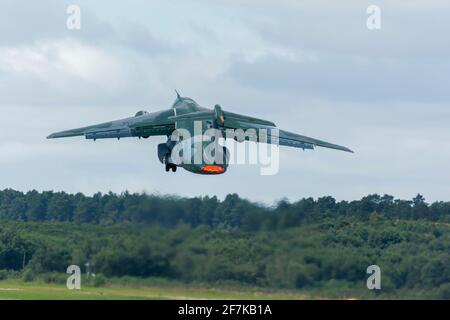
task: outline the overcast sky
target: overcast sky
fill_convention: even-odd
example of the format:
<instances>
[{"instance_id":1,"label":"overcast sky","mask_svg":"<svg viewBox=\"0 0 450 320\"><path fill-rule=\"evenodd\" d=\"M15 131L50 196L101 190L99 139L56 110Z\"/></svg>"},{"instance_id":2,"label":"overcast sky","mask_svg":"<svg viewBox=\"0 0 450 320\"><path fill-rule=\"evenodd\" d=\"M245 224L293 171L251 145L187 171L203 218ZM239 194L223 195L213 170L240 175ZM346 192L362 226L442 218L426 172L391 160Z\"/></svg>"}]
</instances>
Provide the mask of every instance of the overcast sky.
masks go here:
<instances>
[{"instance_id":1,"label":"overcast sky","mask_svg":"<svg viewBox=\"0 0 450 320\"><path fill-rule=\"evenodd\" d=\"M0 188L49 190L87 193L132 191L186 196L217 195L221 198L234 191L249 199L270 203L284 197L294 200L304 197L331 195L339 199L354 200L370 193L388 194L409 199L420 191L429 201L450 199L450 23L450 2L443 0L405 0L277 1L151 1L137 0L121 1L1 0L0 9ZM45 140L48 133L130 116L142 109L156 111L169 108L175 97L174 88L207 108L219 102L224 109L274 121L280 128L347 146L357 152L353 154L318 148L313 152L287 148L281 149L279 174L272 176L260 176L258 166L231 166L226 174L219 176L199 176L180 169L176 174L166 173L157 158L157 144L163 142L164 138L111 140L92 142L79 137L59 140ZM372 4L379 5L382 11L381 30L368 31L366 8ZM66 9L72 3L81 7L81 30L68 30Z\"/></svg>"}]
</instances>

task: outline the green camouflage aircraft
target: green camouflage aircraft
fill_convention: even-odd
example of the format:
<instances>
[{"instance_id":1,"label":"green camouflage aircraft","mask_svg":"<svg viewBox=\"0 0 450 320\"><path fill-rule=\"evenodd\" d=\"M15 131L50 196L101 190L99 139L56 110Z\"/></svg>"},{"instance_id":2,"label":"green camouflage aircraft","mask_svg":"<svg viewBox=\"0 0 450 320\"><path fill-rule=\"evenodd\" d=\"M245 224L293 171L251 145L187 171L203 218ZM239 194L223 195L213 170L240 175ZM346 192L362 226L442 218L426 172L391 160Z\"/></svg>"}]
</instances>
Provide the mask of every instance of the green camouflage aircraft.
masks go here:
<instances>
[{"instance_id":1,"label":"green camouflage aircraft","mask_svg":"<svg viewBox=\"0 0 450 320\"><path fill-rule=\"evenodd\" d=\"M55 133L48 135L48 139L78 136L83 136L87 139L97 140L97 139L134 137L145 138L152 136L167 136L167 142L158 145L158 158L165 166L166 171L176 171L177 167L181 167L191 172L201 174L220 174L225 172L228 166L229 152L224 146L213 160L206 161L202 158L198 161L174 161L173 153L174 149L183 145L181 155L188 148L192 148L194 154L200 149L202 153L206 147L206 141L201 140L199 146L193 137L198 135L197 127L201 130L199 135L205 135L207 131L212 129L227 139L231 138L239 142L248 140L304 149L312 149L316 146L334 149L353 153L353 151L345 147L282 130L278 130L273 122L222 110L221 105L215 105L213 110L199 106L195 101L187 97L181 97L176 91L177 97L170 109L151 113L140 111L133 117ZM188 138L174 134L182 130L190 134ZM194 158L193 154L189 152L189 157ZM212 141L218 139L212 137Z\"/></svg>"}]
</instances>

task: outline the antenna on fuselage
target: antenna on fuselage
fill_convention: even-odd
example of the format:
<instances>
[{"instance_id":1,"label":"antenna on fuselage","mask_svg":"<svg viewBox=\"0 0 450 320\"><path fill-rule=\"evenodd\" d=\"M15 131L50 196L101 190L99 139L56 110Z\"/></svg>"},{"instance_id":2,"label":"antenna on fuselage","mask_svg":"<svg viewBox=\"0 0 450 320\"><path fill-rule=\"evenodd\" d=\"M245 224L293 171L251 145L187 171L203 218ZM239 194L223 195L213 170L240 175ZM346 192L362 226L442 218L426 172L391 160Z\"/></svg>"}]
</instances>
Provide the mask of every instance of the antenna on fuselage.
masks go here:
<instances>
[{"instance_id":1,"label":"antenna on fuselage","mask_svg":"<svg viewBox=\"0 0 450 320\"><path fill-rule=\"evenodd\" d=\"M177 99L181 99L181 97L177 90L175 88L175 91L177 95Z\"/></svg>"}]
</instances>

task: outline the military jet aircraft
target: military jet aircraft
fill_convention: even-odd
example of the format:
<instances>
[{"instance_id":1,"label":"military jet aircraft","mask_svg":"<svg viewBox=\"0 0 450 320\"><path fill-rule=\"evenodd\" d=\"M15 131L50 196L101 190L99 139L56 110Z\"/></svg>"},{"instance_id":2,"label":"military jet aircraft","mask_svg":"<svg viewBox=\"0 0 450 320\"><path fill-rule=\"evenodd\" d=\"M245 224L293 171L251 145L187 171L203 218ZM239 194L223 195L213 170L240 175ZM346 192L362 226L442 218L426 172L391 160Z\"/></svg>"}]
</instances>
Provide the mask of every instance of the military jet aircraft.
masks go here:
<instances>
[{"instance_id":1,"label":"military jet aircraft","mask_svg":"<svg viewBox=\"0 0 450 320\"><path fill-rule=\"evenodd\" d=\"M261 130L266 130L266 136L270 138L262 142L275 143L279 145L304 149L312 149L316 146L334 149L353 153L353 151L345 147L282 130L278 130L273 122L222 110L221 105L215 105L213 110L199 106L192 98L182 97L176 92L177 96L175 101L170 109L156 112L139 111L132 117L50 134L47 139L79 136L83 136L87 139L95 140L99 139L114 138L118 139L128 137L148 138L152 136L167 136L167 142L158 145L158 158L165 166L165 170L175 172L178 166L191 172L199 174L220 174L226 172L228 165L228 150L223 146L224 161L206 162L202 160L201 163L182 163L172 161L171 153L176 146L182 143L194 146L193 140L185 141L174 138L174 132L181 129L186 130L192 134L194 133L195 122L201 122L202 133L209 129L214 129L223 133L231 131L237 132L232 138L239 142L247 140L261 142ZM202 143L202 149L206 145ZM223 137L229 138L228 134Z\"/></svg>"}]
</instances>

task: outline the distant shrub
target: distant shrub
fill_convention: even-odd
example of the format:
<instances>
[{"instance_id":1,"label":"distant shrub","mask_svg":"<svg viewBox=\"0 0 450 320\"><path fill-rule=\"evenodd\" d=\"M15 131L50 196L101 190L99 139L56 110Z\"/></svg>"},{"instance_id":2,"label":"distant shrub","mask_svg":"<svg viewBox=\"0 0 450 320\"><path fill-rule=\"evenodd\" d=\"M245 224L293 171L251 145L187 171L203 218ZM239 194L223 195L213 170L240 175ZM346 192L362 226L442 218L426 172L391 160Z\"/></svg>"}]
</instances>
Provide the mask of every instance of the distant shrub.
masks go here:
<instances>
[{"instance_id":1,"label":"distant shrub","mask_svg":"<svg viewBox=\"0 0 450 320\"><path fill-rule=\"evenodd\" d=\"M66 283L67 279L67 275L65 274L53 272L49 273L40 274L38 278L47 283L63 284Z\"/></svg>"},{"instance_id":2,"label":"distant shrub","mask_svg":"<svg viewBox=\"0 0 450 320\"><path fill-rule=\"evenodd\" d=\"M31 281L35 280L36 276L35 272L34 271L30 269L26 269L26 270L22 272L22 277L21 277L23 281L27 282L31 282Z\"/></svg>"},{"instance_id":3,"label":"distant shrub","mask_svg":"<svg viewBox=\"0 0 450 320\"><path fill-rule=\"evenodd\" d=\"M4 280L13 278L17 278L18 274L18 272L13 270L8 270L2 269L4 270L0 270L0 280Z\"/></svg>"},{"instance_id":4,"label":"distant shrub","mask_svg":"<svg viewBox=\"0 0 450 320\"><path fill-rule=\"evenodd\" d=\"M93 281L93 286L96 287L100 287L106 284L107 282L107 280L105 276L101 274L96 274Z\"/></svg>"}]
</instances>

